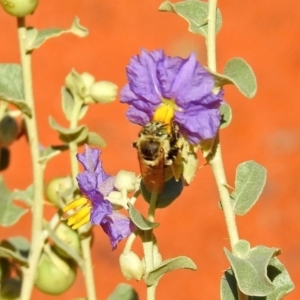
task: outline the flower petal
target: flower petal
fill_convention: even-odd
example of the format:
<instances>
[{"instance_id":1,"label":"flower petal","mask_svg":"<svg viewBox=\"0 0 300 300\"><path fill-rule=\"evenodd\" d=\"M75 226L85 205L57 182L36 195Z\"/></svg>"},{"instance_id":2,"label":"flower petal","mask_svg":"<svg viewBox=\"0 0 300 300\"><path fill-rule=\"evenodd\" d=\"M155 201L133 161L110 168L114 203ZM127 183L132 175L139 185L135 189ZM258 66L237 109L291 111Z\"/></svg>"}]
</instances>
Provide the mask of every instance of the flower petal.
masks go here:
<instances>
[{"instance_id":1,"label":"flower petal","mask_svg":"<svg viewBox=\"0 0 300 300\"><path fill-rule=\"evenodd\" d=\"M81 192L89 198L89 195L97 190L98 184L97 175L96 177L94 173L87 172L89 171L86 171L79 173L76 178Z\"/></svg>"},{"instance_id":2,"label":"flower petal","mask_svg":"<svg viewBox=\"0 0 300 300\"><path fill-rule=\"evenodd\" d=\"M101 222L102 224L104 218L109 215L113 213L112 205L108 200L104 200L103 196L99 193L98 193L94 195L93 199L91 199L93 206L92 204L91 217L91 223L94 225L101 225Z\"/></svg>"},{"instance_id":3,"label":"flower petal","mask_svg":"<svg viewBox=\"0 0 300 300\"><path fill-rule=\"evenodd\" d=\"M212 89L214 85L214 81L212 77L205 68L200 65L196 60L194 52L185 62L182 67L178 73L172 86L172 93L177 105L184 108L191 102L200 100L201 104L207 104L211 102L205 100L207 95L212 94Z\"/></svg>"},{"instance_id":4,"label":"flower petal","mask_svg":"<svg viewBox=\"0 0 300 300\"><path fill-rule=\"evenodd\" d=\"M142 126L146 125L150 120L151 119L151 115L148 114L143 111L139 110L132 106L131 105L126 113L127 118L132 122L136 124L138 124ZM151 109L150 113L152 111Z\"/></svg>"},{"instance_id":5,"label":"flower petal","mask_svg":"<svg viewBox=\"0 0 300 300\"><path fill-rule=\"evenodd\" d=\"M101 224L101 226L105 232L108 236L113 249L115 249L120 241L125 238L133 232L135 228L130 219L116 212L115 212L109 216L106 217Z\"/></svg>"},{"instance_id":6,"label":"flower petal","mask_svg":"<svg viewBox=\"0 0 300 300\"><path fill-rule=\"evenodd\" d=\"M162 50L154 51L149 53L142 49L141 55L137 55L132 58L127 69L127 74L129 81L130 89L137 95L153 104L159 104L160 102L161 94L159 82L156 76L156 68L157 62L161 59L163 59L164 55Z\"/></svg>"},{"instance_id":7,"label":"flower petal","mask_svg":"<svg viewBox=\"0 0 300 300\"><path fill-rule=\"evenodd\" d=\"M98 189L103 196L106 197L109 193L113 191L114 189L115 176L110 176L103 182L98 186Z\"/></svg>"},{"instance_id":8,"label":"flower petal","mask_svg":"<svg viewBox=\"0 0 300 300\"><path fill-rule=\"evenodd\" d=\"M193 144L198 144L202 139L206 139L213 138L216 134L220 124L220 113L218 108L214 108L208 109L205 107L189 106L191 107L183 112L175 112L175 121L179 126L181 130L182 134L187 135L189 142Z\"/></svg>"}]
</instances>

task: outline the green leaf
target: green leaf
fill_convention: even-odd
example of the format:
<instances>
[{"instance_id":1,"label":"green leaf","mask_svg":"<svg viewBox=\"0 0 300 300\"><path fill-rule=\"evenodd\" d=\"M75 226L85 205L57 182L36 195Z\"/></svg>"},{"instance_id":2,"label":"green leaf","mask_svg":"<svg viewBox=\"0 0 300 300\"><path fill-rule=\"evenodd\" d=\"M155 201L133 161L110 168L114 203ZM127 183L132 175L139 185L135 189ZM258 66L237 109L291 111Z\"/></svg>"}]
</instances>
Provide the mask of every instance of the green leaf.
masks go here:
<instances>
[{"instance_id":1,"label":"green leaf","mask_svg":"<svg viewBox=\"0 0 300 300\"><path fill-rule=\"evenodd\" d=\"M3 180L2 176L0 176L0 193L1 197L0 206L0 225L6 227L14 225L28 210L14 205L12 199L13 201L13 198L14 194L9 191L6 186Z\"/></svg>"},{"instance_id":2,"label":"green leaf","mask_svg":"<svg viewBox=\"0 0 300 300\"><path fill-rule=\"evenodd\" d=\"M220 106L221 119L221 123L220 127L221 129L225 128L231 123L232 117L232 111L230 106L226 103L225 103Z\"/></svg>"},{"instance_id":3,"label":"green leaf","mask_svg":"<svg viewBox=\"0 0 300 300\"><path fill-rule=\"evenodd\" d=\"M88 135L86 142L88 145L92 145L101 147L105 147L106 145L106 143L104 139L98 134L94 132L89 132Z\"/></svg>"},{"instance_id":4,"label":"green leaf","mask_svg":"<svg viewBox=\"0 0 300 300\"><path fill-rule=\"evenodd\" d=\"M0 93L2 97L9 99L17 99L21 100L24 99L23 83L22 70L21 66L18 64L0 64Z\"/></svg>"},{"instance_id":5,"label":"green leaf","mask_svg":"<svg viewBox=\"0 0 300 300\"><path fill-rule=\"evenodd\" d=\"M64 87L63 86L61 90L62 102L62 109L67 120L71 121L72 115L73 110L75 102L72 95L69 90Z\"/></svg>"},{"instance_id":6,"label":"green leaf","mask_svg":"<svg viewBox=\"0 0 300 300\"><path fill-rule=\"evenodd\" d=\"M220 290L221 296L221 300L238 300L237 287L236 280L233 273L231 269L228 269L228 270L224 272L224 274L221 279L221 286Z\"/></svg>"},{"instance_id":7,"label":"green leaf","mask_svg":"<svg viewBox=\"0 0 300 300\"><path fill-rule=\"evenodd\" d=\"M266 182L266 175L267 171L264 167L253 161L248 161L241 164L237 167L235 183L235 190L232 192L231 197L234 201L233 202L233 206L234 212L238 215L243 215L248 212L251 208L257 201L263 189Z\"/></svg>"},{"instance_id":8,"label":"green leaf","mask_svg":"<svg viewBox=\"0 0 300 300\"><path fill-rule=\"evenodd\" d=\"M58 155L64 151L69 149L69 146L67 145L58 145L56 146L50 146L40 151L40 156L39 163L44 164L45 164L52 158Z\"/></svg>"},{"instance_id":9,"label":"green leaf","mask_svg":"<svg viewBox=\"0 0 300 300\"><path fill-rule=\"evenodd\" d=\"M33 202L33 185L29 185L26 190L14 190L13 194L13 198L19 200L23 201L26 205L31 206L32 206Z\"/></svg>"},{"instance_id":10,"label":"green leaf","mask_svg":"<svg viewBox=\"0 0 300 300\"><path fill-rule=\"evenodd\" d=\"M161 4L159 8L160 11L173 12L177 14L186 20L189 24L189 31L195 33L200 34L206 37L207 35L208 13L208 3L196 0L186 0L186 1L174 3L174 4L169 1L166 1ZM217 9L216 22L216 33L219 31L222 25L222 19L221 14L219 9Z\"/></svg>"},{"instance_id":11,"label":"green leaf","mask_svg":"<svg viewBox=\"0 0 300 300\"><path fill-rule=\"evenodd\" d=\"M59 137L63 142L68 143L72 142L79 143L83 142L87 139L88 135L88 127L85 125L81 125L73 129L63 127L56 122L50 115L49 118L49 123L52 128L59 132Z\"/></svg>"},{"instance_id":12,"label":"green leaf","mask_svg":"<svg viewBox=\"0 0 300 300\"><path fill-rule=\"evenodd\" d=\"M139 300L137 292L135 291L133 287L128 284L123 283L119 283L113 292L112 295L111 293L107 299L108 300Z\"/></svg>"},{"instance_id":13,"label":"green leaf","mask_svg":"<svg viewBox=\"0 0 300 300\"><path fill-rule=\"evenodd\" d=\"M237 257L242 258L243 258L247 257L250 251L250 243L248 241L244 240L239 240L238 243L235 244L233 248L234 253Z\"/></svg>"},{"instance_id":14,"label":"green leaf","mask_svg":"<svg viewBox=\"0 0 300 300\"><path fill-rule=\"evenodd\" d=\"M272 257L267 268L267 277L271 280L275 287L275 290L270 294L265 297L255 296L248 296L249 300L278 300L283 299L283 297L289 293L294 289L294 285L286 269L285 268L276 257ZM236 280L233 273L231 269L228 269L222 277L221 282L221 300L238 300Z\"/></svg>"},{"instance_id":15,"label":"green leaf","mask_svg":"<svg viewBox=\"0 0 300 300\"><path fill-rule=\"evenodd\" d=\"M253 98L256 93L257 89L257 84L255 75L252 69L244 59L240 58L234 58L227 62L225 66L223 73L226 77L231 79L232 81L242 94L249 98Z\"/></svg>"},{"instance_id":16,"label":"green leaf","mask_svg":"<svg viewBox=\"0 0 300 300\"><path fill-rule=\"evenodd\" d=\"M37 29L33 28L31 28L27 29L27 37L26 35L27 41L26 50L29 51L38 48L47 40L54 37L57 37L63 34L67 33L71 33L80 37L84 37L88 35L88 29L80 25L78 16L77 18L76 16L70 28L68 29L51 28L38 31Z\"/></svg>"},{"instance_id":17,"label":"green leaf","mask_svg":"<svg viewBox=\"0 0 300 300\"><path fill-rule=\"evenodd\" d=\"M88 110L89 106L88 105L84 105L84 103L81 108L78 116L78 120L81 120L86 114Z\"/></svg>"},{"instance_id":18,"label":"green leaf","mask_svg":"<svg viewBox=\"0 0 300 300\"><path fill-rule=\"evenodd\" d=\"M270 262L268 266L268 276L272 281L275 286L275 291L268 295L266 300L279 300L292 291L295 287L286 269L276 257L273 257L270 261Z\"/></svg>"},{"instance_id":19,"label":"green leaf","mask_svg":"<svg viewBox=\"0 0 300 300\"><path fill-rule=\"evenodd\" d=\"M159 226L159 223L154 223L147 220L143 217L139 211L135 209L133 205L130 203L128 203L129 208L128 212L131 220L139 229L144 230L150 230Z\"/></svg>"},{"instance_id":20,"label":"green leaf","mask_svg":"<svg viewBox=\"0 0 300 300\"><path fill-rule=\"evenodd\" d=\"M221 87L227 84L234 84L242 94L248 98L252 98L255 96L257 89L257 84L255 75L252 69L244 59L240 58L233 58L227 62L224 69L223 74L221 74L209 71L215 79L215 85Z\"/></svg>"},{"instance_id":21,"label":"green leaf","mask_svg":"<svg viewBox=\"0 0 300 300\"><path fill-rule=\"evenodd\" d=\"M179 257L168 259L162 262L159 266L155 267L152 271L149 272L147 277L145 280L146 284L151 286L152 285L157 284L161 277L168 272L179 269L185 269L196 270L197 268L194 262L189 258L185 256L179 256Z\"/></svg>"},{"instance_id":22,"label":"green leaf","mask_svg":"<svg viewBox=\"0 0 300 300\"><path fill-rule=\"evenodd\" d=\"M247 257L245 258L240 258L231 253L225 248L224 250L226 255L229 260L235 275L239 288L244 294L254 296L260 296L260 297L269 295L275 290L275 286L267 276L267 267L271 259L275 254L279 250L275 248L270 248L263 246L258 246L251 249Z\"/></svg>"},{"instance_id":23,"label":"green leaf","mask_svg":"<svg viewBox=\"0 0 300 300\"><path fill-rule=\"evenodd\" d=\"M32 115L31 108L27 105L26 101L22 100L20 100L12 98L9 97L4 94L0 94L0 101L3 101L11 104L18 108L23 113L28 116L31 117Z\"/></svg>"},{"instance_id":24,"label":"green leaf","mask_svg":"<svg viewBox=\"0 0 300 300\"><path fill-rule=\"evenodd\" d=\"M27 259L30 248L30 244L26 238L20 236L16 236L0 242L0 257L4 257L15 260L23 266L28 266L28 262Z\"/></svg>"}]
</instances>

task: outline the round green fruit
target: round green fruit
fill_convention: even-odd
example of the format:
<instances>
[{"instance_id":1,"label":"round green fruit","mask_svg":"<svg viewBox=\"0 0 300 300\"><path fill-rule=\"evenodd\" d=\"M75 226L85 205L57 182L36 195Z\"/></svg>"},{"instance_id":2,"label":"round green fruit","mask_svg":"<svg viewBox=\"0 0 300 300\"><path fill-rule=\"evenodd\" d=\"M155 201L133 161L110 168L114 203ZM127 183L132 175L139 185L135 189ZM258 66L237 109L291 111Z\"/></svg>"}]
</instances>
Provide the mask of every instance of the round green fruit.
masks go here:
<instances>
[{"instance_id":1,"label":"round green fruit","mask_svg":"<svg viewBox=\"0 0 300 300\"><path fill-rule=\"evenodd\" d=\"M35 282L35 286L41 291L48 294L55 295L59 295L63 293L69 289L74 282L76 277L76 268L75 264L67 260L65 260L60 257L53 252L51 254L43 253L40 259Z\"/></svg>"},{"instance_id":2,"label":"round green fruit","mask_svg":"<svg viewBox=\"0 0 300 300\"><path fill-rule=\"evenodd\" d=\"M68 246L74 250L79 254L81 253L80 239L78 234L77 231L73 230L64 223L60 223L55 230L56 235ZM70 257L67 252L66 252L62 249L56 245L54 245L54 248L57 253L62 256L67 258L71 258Z\"/></svg>"},{"instance_id":3,"label":"round green fruit","mask_svg":"<svg viewBox=\"0 0 300 300\"><path fill-rule=\"evenodd\" d=\"M38 4L38 0L0 0L1 5L5 11L11 15L18 17L24 17L27 15L32 14L35 10Z\"/></svg>"},{"instance_id":4,"label":"round green fruit","mask_svg":"<svg viewBox=\"0 0 300 300\"><path fill-rule=\"evenodd\" d=\"M48 183L48 184L46 188L46 199L57 206L59 206L59 199L58 195L59 193L61 194L71 187L72 186L72 182L70 177L58 177L53 179Z\"/></svg>"}]
</instances>

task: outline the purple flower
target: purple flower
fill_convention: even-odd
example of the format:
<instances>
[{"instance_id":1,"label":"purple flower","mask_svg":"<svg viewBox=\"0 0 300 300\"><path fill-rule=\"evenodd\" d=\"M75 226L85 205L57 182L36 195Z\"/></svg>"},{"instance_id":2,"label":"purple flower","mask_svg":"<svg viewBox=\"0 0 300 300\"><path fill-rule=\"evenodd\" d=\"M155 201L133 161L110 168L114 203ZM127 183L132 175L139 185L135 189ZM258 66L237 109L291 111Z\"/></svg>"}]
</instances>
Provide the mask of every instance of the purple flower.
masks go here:
<instances>
[{"instance_id":1,"label":"purple flower","mask_svg":"<svg viewBox=\"0 0 300 300\"><path fill-rule=\"evenodd\" d=\"M134 230L134 226L131 222L130 219L114 211L112 205L108 200L104 199L114 188L114 177L106 174L102 168L102 162L99 160L100 150L93 148L89 148L86 144L85 149L85 153L77 155L77 159L84 166L84 171L78 174L77 179L79 187L85 198L80 198L72 202L64 208L65 212L73 208L84 205L72 216L68 219L68 225L75 229L79 227L90 220L93 225L100 225L109 238L113 249L115 249L119 241L120 241L126 237Z\"/></svg>"},{"instance_id":2,"label":"purple flower","mask_svg":"<svg viewBox=\"0 0 300 300\"><path fill-rule=\"evenodd\" d=\"M196 144L205 139L213 138L216 134L219 127L221 118L220 116L219 107L222 103L222 91L215 95L212 91L214 84L214 80L207 70L196 61L194 52L187 59L166 56L162 50L149 52L142 50L141 54L133 56L127 68L127 75L129 83L127 83L121 92L121 102L130 104L127 114L129 120L142 126L151 121L155 112L161 105L166 104L171 105L174 109L174 121L179 127L180 132L185 135L192 144Z\"/></svg>"}]
</instances>

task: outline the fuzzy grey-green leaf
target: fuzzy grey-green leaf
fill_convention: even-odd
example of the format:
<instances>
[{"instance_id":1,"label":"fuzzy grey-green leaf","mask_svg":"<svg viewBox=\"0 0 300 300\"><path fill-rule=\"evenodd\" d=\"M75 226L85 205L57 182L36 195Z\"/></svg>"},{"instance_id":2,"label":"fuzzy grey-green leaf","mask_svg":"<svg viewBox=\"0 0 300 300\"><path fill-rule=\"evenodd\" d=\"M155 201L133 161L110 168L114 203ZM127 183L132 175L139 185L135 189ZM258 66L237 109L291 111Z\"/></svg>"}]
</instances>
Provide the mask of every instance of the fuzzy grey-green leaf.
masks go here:
<instances>
[{"instance_id":1,"label":"fuzzy grey-green leaf","mask_svg":"<svg viewBox=\"0 0 300 300\"><path fill-rule=\"evenodd\" d=\"M250 249L250 243L248 241L244 240L240 240L234 245L233 250L236 256L238 256L240 258L244 258L248 256Z\"/></svg>"},{"instance_id":2,"label":"fuzzy grey-green leaf","mask_svg":"<svg viewBox=\"0 0 300 300\"><path fill-rule=\"evenodd\" d=\"M70 121L72 117L72 114L75 102L74 101L72 94L64 87L63 86L61 90L62 104L62 109L64 114L66 118L66 119Z\"/></svg>"},{"instance_id":3,"label":"fuzzy grey-green leaf","mask_svg":"<svg viewBox=\"0 0 300 300\"><path fill-rule=\"evenodd\" d=\"M10 99L20 100L24 99L23 80L22 73L22 69L20 65L18 64L0 64L0 94L5 96L7 99L12 98Z\"/></svg>"},{"instance_id":4,"label":"fuzzy grey-green leaf","mask_svg":"<svg viewBox=\"0 0 300 300\"><path fill-rule=\"evenodd\" d=\"M279 300L292 291L295 287L286 269L279 260L275 257L273 257L270 261L270 262L268 266L268 276L271 277L272 282L275 286L275 291L268 295L266 300Z\"/></svg>"},{"instance_id":5,"label":"fuzzy grey-green leaf","mask_svg":"<svg viewBox=\"0 0 300 300\"><path fill-rule=\"evenodd\" d=\"M20 100L12 98L9 97L3 94L0 94L0 100L11 104L18 108L23 113L28 116L31 117L32 115L31 109L25 101L26 100Z\"/></svg>"},{"instance_id":6,"label":"fuzzy grey-green leaf","mask_svg":"<svg viewBox=\"0 0 300 300\"><path fill-rule=\"evenodd\" d=\"M79 143L80 143L86 140L88 136L88 127L85 125L81 125L77 127L72 129L68 128L66 128L60 125L50 116L49 117L49 123L52 128L59 132L60 136L59 136L62 141L66 143L74 142Z\"/></svg>"},{"instance_id":7,"label":"fuzzy grey-green leaf","mask_svg":"<svg viewBox=\"0 0 300 300\"><path fill-rule=\"evenodd\" d=\"M13 198L19 200L23 201L26 205L31 206L33 203L33 185L29 185L26 190L14 190L13 194Z\"/></svg>"},{"instance_id":8,"label":"fuzzy grey-green leaf","mask_svg":"<svg viewBox=\"0 0 300 300\"><path fill-rule=\"evenodd\" d=\"M80 37L84 37L88 35L88 29L84 27L79 24L79 18L75 17L74 21L69 29L65 29L53 28L45 29L38 31L34 28L29 28L27 31L27 41L26 50L29 51L38 48L47 40L54 37L57 37L65 33L72 33Z\"/></svg>"},{"instance_id":9,"label":"fuzzy grey-green leaf","mask_svg":"<svg viewBox=\"0 0 300 300\"><path fill-rule=\"evenodd\" d=\"M8 190L3 180L2 176L0 176L0 193L1 197L0 206L0 225L7 227L14 225L28 210L15 205L14 204L12 200L13 200L13 193Z\"/></svg>"},{"instance_id":10,"label":"fuzzy grey-green leaf","mask_svg":"<svg viewBox=\"0 0 300 300\"><path fill-rule=\"evenodd\" d=\"M267 274L269 279L271 280L275 287L274 291L262 299L269 300L280 300L294 289L294 285L286 269L276 257L272 257L270 261L267 268ZM228 269L222 277L221 282L221 300L238 300L237 289L237 285L235 277L231 269ZM253 296L249 296L249 300L260 300L263 298L259 297Z\"/></svg>"},{"instance_id":11,"label":"fuzzy grey-green leaf","mask_svg":"<svg viewBox=\"0 0 300 300\"><path fill-rule=\"evenodd\" d=\"M16 250L8 248L7 245L3 244L3 240L0 245L0 257L3 257L15 260L16 261L21 265L24 266L28 266L28 263L26 258L25 258Z\"/></svg>"},{"instance_id":12,"label":"fuzzy grey-green leaf","mask_svg":"<svg viewBox=\"0 0 300 300\"><path fill-rule=\"evenodd\" d=\"M219 109L220 109L221 117L221 123L220 127L221 129L225 128L231 123L232 117L232 111L230 105L226 103L225 103L221 105Z\"/></svg>"},{"instance_id":13,"label":"fuzzy grey-green leaf","mask_svg":"<svg viewBox=\"0 0 300 300\"><path fill-rule=\"evenodd\" d=\"M248 161L241 164L237 167L235 183L235 190L232 192L231 197L234 201L233 202L233 206L234 212L238 215L243 215L248 212L258 199L263 189L266 182L266 176L267 172L265 168L259 164L253 161Z\"/></svg>"},{"instance_id":14,"label":"fuzzy grey-green leaf","mask_svg":"<svg viewBox=\"0 0 300 300\"><path fill-rule=\"evenodd\" d=\"M239 287L242 292L247 295L264 297L271 294L275 290L275 286L267 276L267 267L272 257L279 249L274 248L270 248L263 246L258 246L253 248L252 248L247 257L242 259L234 255L226 249L224 249L226 255L229 260L233 270Z\"/></svg>"},{"instance_id":15,"label":"fuzzy grey-green leaf","mask_svg":"<svg viewBox=\"0 0 300 300\"><path fill-rule=\"evenodd\" d=\"M69 149L69 146L67 145L59 145L55 146L50 146L41 150L40 152L40 156L39 163L43 164L47 163L50 159L58 155L62 152Z\"/></svg>"},{"instance_id":16,"label":"fuzzy grey-green leaf","mask_svg":"<svg viewBox=\"0 0 300 300\"><path fill-rule=\"evenodd\" d=\"M158 266L149 272L147 277L145 280L146 284L151 286L152 285L156 284L162 276L168 272L178 269L186 269L195 270L198 268L197 267L193 261L188 257L184 256L179 256L179 257L168 259L164 261Z\"/></svg>"},{"instance_id":17,"label":"fuzzy grey-green leaf","mask_svg":"<svg viewBox=\"0 0 300 300\"><path fill-rule=\"evenodd\" d=\"M106 142L105 141L98 133L94 132L89 132L88 135L86 142L88 145L92 145L101 147L105 147L106 146Z\"/></svg>"},{"instance_id":18,"label":"fuzzy grey-green leaf","mask_svg":"<svg viewBox=\"0 0 300 300\"><path fill-rule=\"evenodd\" d=\"M243 95L249 98L251 98L255 96L257 89L257 84L255 75L252 69L244 59L240 58L234 58L230 60L229 60L225 66L223 73L239 90Z\"/></svg>"},{"instance_id":19,"label":"fuzzy grey-green leaf","mask_svg":"<svg viewBox=\"0 0 300 300\"><path fill-rule=\"evenodd\" d=\"M173 12L177 14L186 20L189 24L189 31L206 36L207 36L208 12L208 3L203 1L193 0L186 0L186 1L174 3L174 4L169 1L166 1L161 4L159 8L160 11ZM217 9L216 22L216 34L220 29L222 24L222 20L221 13L219 9Z\"/></svg>"},{"instance_id":20,"label":"fuzzy grey-green leaf","mask_svg":"<svg viewBox=\"0 0 300 300\"><path fill-rule=\"evenodd\" d=\"M237 289L236 280L233 273L231 269L229 269L225 271L224 274L221 279L221 284L220 288L221 300L238 300Z\"/></svg>"},{"instance_id":21,"label":"fuzzy grey-green leaf","mask_svg":"<svg viewBox=\"0 0 300 300\"><path fill-rule=\"evenodd\" d=\"M119 283L121 284L118 284L112 294L111 293L107 299L108 300L138 300L139 298L137 293L134 289L133 287L128 284L123 283Z\"/></svg>"},{"instance_id":22,"label":"fuzzy grey-green leaf","mask_svg":"<svg viewBox=\"0 0 300 300\"><path fill-rule=\"evenodd\" d=\"M159 226L159 223L154 223L149 221L145 219L139 211L135 209L133 205L130 203L128 203L129 210L128 210L131 221L140 229L143 230L149 230L155 228Z\"/></svg>"}]
</instances>

